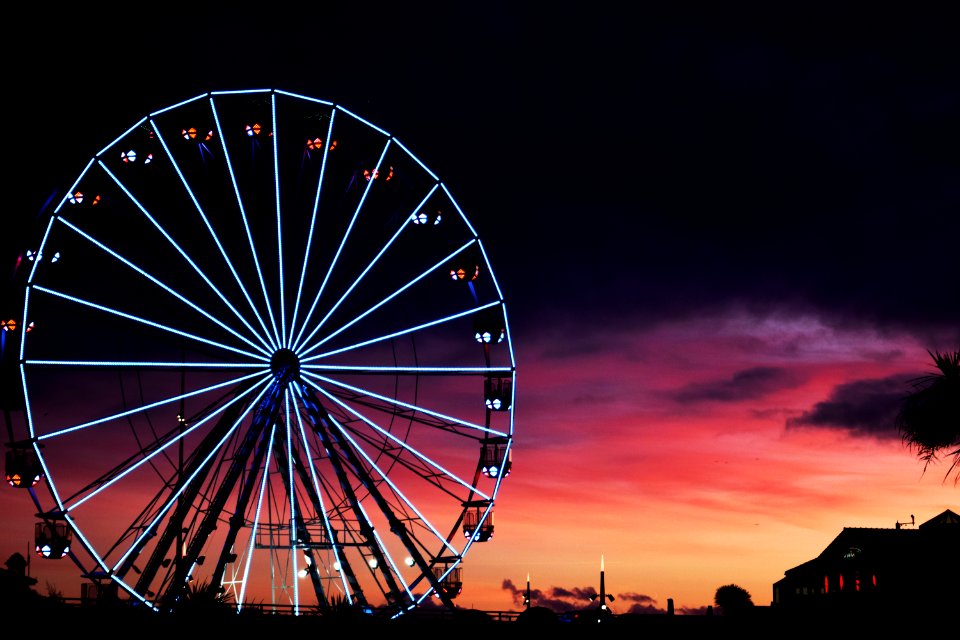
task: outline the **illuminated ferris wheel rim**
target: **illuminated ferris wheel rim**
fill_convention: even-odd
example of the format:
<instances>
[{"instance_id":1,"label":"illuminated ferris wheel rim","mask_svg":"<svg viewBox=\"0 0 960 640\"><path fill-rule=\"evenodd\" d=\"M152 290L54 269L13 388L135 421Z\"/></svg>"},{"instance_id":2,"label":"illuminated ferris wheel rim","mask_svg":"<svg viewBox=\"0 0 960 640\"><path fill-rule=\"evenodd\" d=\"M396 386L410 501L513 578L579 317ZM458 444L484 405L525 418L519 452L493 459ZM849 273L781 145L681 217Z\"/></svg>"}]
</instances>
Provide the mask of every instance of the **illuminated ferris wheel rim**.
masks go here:
<instances>
[{"instance_id":1,"label":"illuminated ferris wheel rim","mask_svg":"<svg viewBox=\"0 0 960 640\"><path fill-rule=\"evenodd\" d=\"M131 551L147 537L142 535L118 563L109 564L85 538L71 513L95 495L75 495L72 503L61 498L41 448L79 432L88 432L100 426L223 387L245 388L242 395L273 395L272 410L278 416L286 397L288 420L292 397L298 419L301 411L309 414L309 395L356 417L381 433L384 446L400 448L453 478L469 490L469 499L463 502L463 514L472 515L477 496L487 508L472 521L477 533L489 515L492 534L492 507L501 482L509 470L510 449L512 444L515 364L503 297L480 239L444 184L428 168L394 137L339 105L278 90L208 92L154 112L137 122L92 158L51 215L39 247L33 257L25 293L23 327L31 315L31 298L40 296L140 329L147 328L229 354L232 360L186 361L147 359L53 358L31 357L27 344L36 339L22 331L19 345L22 379L30 437L57 506L48 512L64 519L94 558L100 570L118 582L130 595L149 601L139 589L116 577ZM276 244L278 285L267 285L257 249L250 232L239 189L236 193L265 305L260 308L255 300L257 282L245 282L233 265L178 162L155 119L208 98L217 127L204 136L199 147L212 163L214 152L205 143L221 139L223 156L229 166L231 157L217 112L216 101L237 96L257 94L269 97L274 110L269 136L273 149L276 184ZM281 178L277 164L278 142L284 129L277 127L277 100L281 97L330 107L327 145L319 138L307 138L307 150L322 148L323 168L334 145L334 119L340 112L383 136L386 141L375 167L363 169L364 190L316 295L311 299L304 288L317 212L314 208L295 295L284 275L288 265L283 253L290 250L284 230L284 212L280 202ZM101 370L233 371L227 381L168 397L127 410L52 429L38 430L31 410L29 376L44 369L66 374L76 371ZM49 286L38 280L38 272L45 252L57 258L47 261L45 267L60 259L61 253L46 245L54 234L78 238L120 266L135 273L180 302L196 308L199 314L227 333L228 339L212 339L161 321L155 316L139 315L67 289ZM224 304L219 313L210 311L179 291L175 280L165 280L155 272L137 266L131 252L122 252L85 228L81 217L64 214L63 208L101 205L101 194L90 195L81 189L88 173L99 168L110 177L140 213L162 234L188 267L204 281ZM392 144L399 148L434 182L431 188L379 252L318 323L315 311L359 216L364 212L364 201L375 185L395 177L393 165L381 166ZM170 161L240 289L250 309L239 311L241 304L218 291L189 251L178 244L165 227L122 181L108 159L113 154L124 164L161 164L163 157ZM355 289L359 289L364 277L388 251L392 242L413 227L433 227L441 225L441 215L428 205L435 193L442 194L468 232L462 243L384 297L372 298L371 303L345 323L321 333L324 324ZM475 441L495 441L493 461L485 444L477 470L494 478L493 490L481 491L477 484L456 476L428 455L409 446L351 407L345 399L329 392L335 385L342 393L363 395L370 401L393 405L395 412L415 413L472 433ZM500 315L502 326L476 327L474 338L485 349L502 342L510 356L502 365L389 365L325 363L337 356L403 338L416 338L435 328L465 319L480 319L490 311ZM449 268L448 279L467 284L475 299L474 306L440 317L433 317L335 348L327 344L385 306L404 296L406 291L437 271L447 272L450 261L471 247L480 257L468 267ZM427 376L439 378L481 376L485 379L486 425L329 377L341 374L421 378ZM444 577L456 570L468 548L478 539L473 530L461 549L455 548L434 526L430 527L448 552L445 573L433 575L434 591ZM120 143L147 127L160 142L164 153L141 153ZM492 297L481 302L473 285L483 269L493 283ZM364 453L364 447L351 439L349 430L337 425L345 451ZM386 484L420 517L419 511L390 480L388 473L380 472L379 485ZM496 429L489 426L490 413L506 413L510 419ZM197 129L184 127L179 133L185 142L197 141ZM365 462L356 455L355 468L379 469L368 454ZM263 135L265 128L258 123L243 130L248 138ZM337 423L328 413L313 424ZM324 176L322 168L317 184L317 198L319 202ZM381 543L372 536L365 540L372 548ZM288 444L289 459L295 458L294 444ZM396 456L392 464L397 465L401 454L385 454L382 450L379 455ZM165 513L158 513L151 527L158 524ZM121 476L109 478L109 486L120 481ZM168 499L166 510L171 508L176 499ZM390 507L379 504L384 513L390 513ZM150 458L164 449L159 448L150 452ZM236 188L236 178L231 167L231 177ZM412 600L419 601L407 588ZM264 484L269 472L263 471ZM436 567L437 554L430 568ZM238 321L244 326L229 325ZM304 450L310 449L304 439Z\"/></svg>"}]
</instances>

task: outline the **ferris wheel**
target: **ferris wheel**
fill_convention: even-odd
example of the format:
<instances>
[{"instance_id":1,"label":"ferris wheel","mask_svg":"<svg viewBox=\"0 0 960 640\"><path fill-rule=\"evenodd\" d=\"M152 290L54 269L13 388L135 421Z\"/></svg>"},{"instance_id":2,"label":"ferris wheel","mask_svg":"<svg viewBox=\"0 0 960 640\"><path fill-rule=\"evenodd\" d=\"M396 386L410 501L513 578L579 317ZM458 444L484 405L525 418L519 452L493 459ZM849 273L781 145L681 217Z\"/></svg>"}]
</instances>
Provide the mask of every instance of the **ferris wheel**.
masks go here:
<instances>
[{"instance_id":1,"label":"ferris wheel","mask_svg":"<svg viewBox=\"0 0 960 640\"><path fill-rule=\"evenodd\" d=\"M511 469L515 364L504 299L481 240L444 183L395 137L338 104L274 89L210 92L153 112L122 133L93 157L48 218L39 245L29 252L23 316L17 342L27 434L7 454L7 480L30 491L41 509L35 544L41 557L73 559L86 582L164 611L174 608L197 588L233 600L238 610L255 602L322 609L344 602L402 613L433 597L450 607L462 587L463 560L473 544L492 541L495 497Z\"/></svg>"}]
</instances>

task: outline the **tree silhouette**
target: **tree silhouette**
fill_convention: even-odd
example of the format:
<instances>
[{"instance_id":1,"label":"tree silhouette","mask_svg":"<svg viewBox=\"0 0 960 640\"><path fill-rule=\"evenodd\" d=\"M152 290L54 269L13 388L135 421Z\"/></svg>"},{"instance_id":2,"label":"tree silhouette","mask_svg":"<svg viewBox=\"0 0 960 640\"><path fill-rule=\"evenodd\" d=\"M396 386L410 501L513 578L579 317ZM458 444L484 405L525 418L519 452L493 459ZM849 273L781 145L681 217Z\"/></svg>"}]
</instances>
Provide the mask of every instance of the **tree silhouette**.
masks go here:
<instances>
[{"instance_id":1,"label":"tree silhouette","mask_svg":"<svg viewBox=\"0 0 960 640\"><path fill-rule=\"evenodd\" d=\"M714 600L715 605L719 608L723 615L733 616L742 614L754 606L750 593L745 589L735 584L729 584L718 587L715 593Z\"/></svg>"},{"instance_id":2,"label":"tree silhouette","mask_svg":"<svg viewBox=\"0 0 960 640\"><path fill-rule=\"evenodd\" d=\"M953 458L944 477L944 481L955 471L954 483L960 482L960 350L946 353L928 351L938 372L924 375L911 381L912 389L904 399L896 418L896 426L905 445L916 452L919 459L924 461L924 469L944 456Z\"/></svg>"}]
</instances>

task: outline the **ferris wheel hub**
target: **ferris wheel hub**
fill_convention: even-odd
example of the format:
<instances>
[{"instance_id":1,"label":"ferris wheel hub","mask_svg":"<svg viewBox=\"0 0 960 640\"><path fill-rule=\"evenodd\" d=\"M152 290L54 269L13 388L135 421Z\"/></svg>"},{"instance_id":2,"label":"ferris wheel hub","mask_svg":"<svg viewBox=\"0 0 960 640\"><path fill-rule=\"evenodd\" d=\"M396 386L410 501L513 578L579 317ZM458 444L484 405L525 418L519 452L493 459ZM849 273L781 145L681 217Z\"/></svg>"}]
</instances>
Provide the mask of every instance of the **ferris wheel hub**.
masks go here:
<instances>
[{"instance_id":1,"label":"ferris wheel hub","mask_svg":"<svg viewBox=\"0 0 960 640\"><path fill-rule=\"evenodd\" d=\"M300 363L299 358L295 352L286 348L281 348L274 353L271 359L271 371L281 384L287 384L298 376Z\"/></svg>"}]
</instances>

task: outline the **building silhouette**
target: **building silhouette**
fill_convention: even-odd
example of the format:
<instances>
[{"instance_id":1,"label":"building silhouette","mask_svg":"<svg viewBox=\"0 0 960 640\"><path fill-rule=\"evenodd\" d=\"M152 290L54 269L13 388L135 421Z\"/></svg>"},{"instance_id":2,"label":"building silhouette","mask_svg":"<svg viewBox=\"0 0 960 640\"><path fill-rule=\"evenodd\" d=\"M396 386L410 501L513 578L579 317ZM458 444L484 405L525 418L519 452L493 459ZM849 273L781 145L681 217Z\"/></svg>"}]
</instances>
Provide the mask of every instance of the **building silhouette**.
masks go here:
<instances>
[{"instance_id":1,"label":"building silhouette","mask_svg":"<svg viewBox=\"0 0 960 640\"><path fill-rule=\"evenodd\" d=\"M772 607L786 611L814 613L851 613L859 611L878 614L908 608L919 615L956 608L960 602L960 516L949 509L916 527L911 523L897 523L893 528L877 528L846 527L817 557L785 571L784 578L774 583Z\"/></svg>"}]
</instances>

